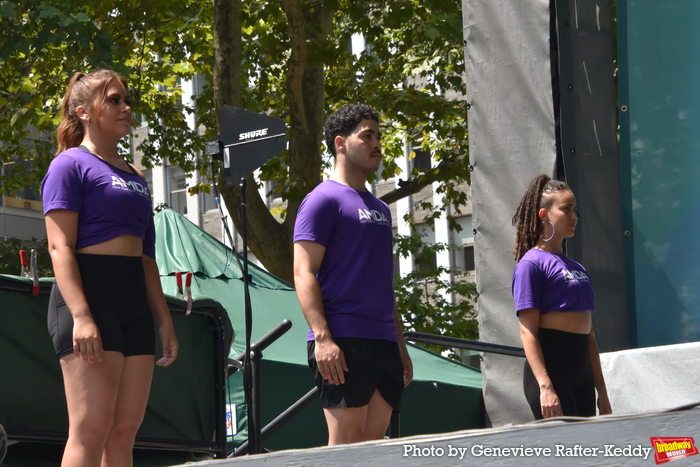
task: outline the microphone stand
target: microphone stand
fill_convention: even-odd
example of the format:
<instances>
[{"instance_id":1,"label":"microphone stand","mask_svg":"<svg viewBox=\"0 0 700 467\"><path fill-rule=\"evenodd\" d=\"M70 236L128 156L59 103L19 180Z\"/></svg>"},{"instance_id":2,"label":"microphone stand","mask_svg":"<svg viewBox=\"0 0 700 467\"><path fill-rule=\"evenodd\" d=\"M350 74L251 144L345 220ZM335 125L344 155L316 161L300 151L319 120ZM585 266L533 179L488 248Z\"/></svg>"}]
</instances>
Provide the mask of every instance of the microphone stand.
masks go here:
<instances>
[{"instance_id":1,"label":"microphone stand","mask_svg":"<svg viewBox=\"0 0 700 467\"><path fill-rule=\"evenodd\" d=\"M250 454L258 454L262 452L261 444L262 440L261 429L260 386L260 361L262 357L261 352L256 348L251 349L252 323L252 308L250 300L247 249L247 209L246 192L247 184L245 178L241 178L240 184L241 192L241 208L243 229L241 233L243 241L243 265L239 259L221 206L214 176L214 180L213 184L216 202L219 209L226 233L231 243L232 250L237 259L238 265L242 272L244 288L245 327L246 346L244 364L244 392L248 413L248 445ZM214 157L211 161L211 172L215 173Z\"/></svg>"},{"instance_id":2,"label":"microphone stand","mask_svg":"<svg viewBox=\"0 0 700 467\"><path fill-rule=\"evenodd\" d=\"M284 150L286 145L286 124L282 119L252 112L226 105L221 107L221 134L206 143L206 154L212 158L212 178L214 174L213 160L223 161L223 170L227 186L232 187L240 176L243 250L243 265L238 262L243 274L245 304L246 346L244 366L244 389L248 411L248 436L251 455L261 453L260 369L261 351L254 344L251 349L252 312L250 300L247 252L246 176ZM230 152L234 147L237 153L235 159ZM224 222L226 233L230 235ZM219 204L223 219L223 212ZM214 187L216 194L216 181Z\"/></svg>"},{"instance_id":3,"label":"microphone stand","mask_svg":"<svg viewBox=\"0 0 700 467\"><path fill-rule=\"evenodd\" d=\"M247 249L247 215L246 192L247 184L245 178L241 178L240 184L241 192L241 211L243 228L242 232L243 244L243 272L246 336L246 350L244 364L244 390L247 404L249 409L248 414L248 437L249 451L252 455L261 453L261 434L260 385L260 353L256 349L251 352L252 316L252 309L250 300Z\"/></svg>"}]
</instances>

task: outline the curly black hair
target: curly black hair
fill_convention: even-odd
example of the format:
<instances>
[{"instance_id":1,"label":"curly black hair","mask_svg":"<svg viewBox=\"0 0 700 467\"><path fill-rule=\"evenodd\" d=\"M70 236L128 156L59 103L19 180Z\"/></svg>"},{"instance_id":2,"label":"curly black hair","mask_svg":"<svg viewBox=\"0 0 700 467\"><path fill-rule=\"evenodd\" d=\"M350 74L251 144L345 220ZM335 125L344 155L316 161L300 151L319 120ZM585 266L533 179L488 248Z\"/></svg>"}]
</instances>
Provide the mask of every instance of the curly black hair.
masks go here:
<instances>
[{"instance_id":1,"label":"curly black hair","mask_svg":"<svg viewBox=\"0 0 700 467\"><path fill-rule=\"evenodd\" d=\"M325 123L324 132L325 141L328 149L334 157L336 156L335 139L339 135L345 137L351 134L354 129L365 119L372 119L379 123L379 115L377 111L368 105L362 104L347 104L329 116Z\"/></svg>"}]
</instances>

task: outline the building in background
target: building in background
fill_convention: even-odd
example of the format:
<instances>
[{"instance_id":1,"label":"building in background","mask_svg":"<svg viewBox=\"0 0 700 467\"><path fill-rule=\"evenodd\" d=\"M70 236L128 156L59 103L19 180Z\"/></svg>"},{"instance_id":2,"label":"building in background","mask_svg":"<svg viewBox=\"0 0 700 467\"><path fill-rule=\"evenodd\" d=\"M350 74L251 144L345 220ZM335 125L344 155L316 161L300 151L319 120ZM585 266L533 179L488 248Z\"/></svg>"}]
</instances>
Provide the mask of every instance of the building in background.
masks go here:
<instances>
[{"instance_id":1,"label":"building in background","mask_svg":"<svg viewBox=\"0 0 700 467\"><path fill-rule=\"evenodd\" d=\"M460 232L450 231L445 212L434 224L434 230L428 228L424 221L426 214L414 206L426 200L438 205L442 202L433 187L429 186L418 193L398 201L390 206L395 234L407 235L411 232L403 219L406 214L413 214L417 225L421 230L425 242L451 245L450 249L440 252L433 258L395 258L395 272L404 275L417 269L419 263L427 261L434 265L464 271L474 271L473 228L471 218L471 204L462 209L457 221L462 228ZM149 169L140 164L142 155L136 148L148 135L148 125L144 123L131 134L131 152L136 165L144 174L151 190L154 209L168 207L186 216L190 221L230 247L231 243L226 237L220 212L212 195L204 193L193 196L188 195L188 187L200 183L199 174L188 175L177 166L169 164L167 159L159 166ZM15 237L28 240L32 238L43 239L46 235L41 198L36 192L35 187L28 187L15 197L0 196L0 238ZM417 150L414 157L409 157L413 149L409 142L406 146L405 156L398 163L405 175L415 168L429 168L433 161L428 153ZM388 180L380 180L373 183L371 189L378 198L397 187L399 178L395 177ZM196 79L180 83L183 90L183 102L189 102L200 89ZM273 186L266 184L261 189L261 196L272 210L282 204L282 199L271 195ZM242 245L242 241L229 217L222 199L223 210L233 236L233 245L237 251ZM249 250L249 259L262 267L253 254ZM189 123L194 128L195 115L188 115ZM460 189L469 193L469 185L463 184Z\"/></svg>"},{"instance_id":2,"label":"building in background","mask_svg":"<svg viewBox=\"0 0 700 467\"><path fill-rule=\"evenodd\" d=\"M46 232L43 214L43 204L35 186L27 186L13 196L7 196L0 194L0 240L5 240L9 238L18 238L24 240L42 240L46 238ZM3 175L10 172L14 162L4 164L1 168ZM27 163L26 170L31 170L31 166Z\"/></svg>"}]
</instances>

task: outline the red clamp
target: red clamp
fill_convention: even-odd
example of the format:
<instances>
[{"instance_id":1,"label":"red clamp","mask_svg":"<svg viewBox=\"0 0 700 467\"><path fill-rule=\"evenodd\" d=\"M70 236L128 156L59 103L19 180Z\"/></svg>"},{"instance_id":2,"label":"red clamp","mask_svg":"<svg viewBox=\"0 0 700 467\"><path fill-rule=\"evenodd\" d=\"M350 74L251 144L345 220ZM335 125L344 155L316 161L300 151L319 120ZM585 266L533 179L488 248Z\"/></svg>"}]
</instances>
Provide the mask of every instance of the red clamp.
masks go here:
<instances>
[{"instance_id":1,"label":"red clamp","mask_svg":"<svg viewBox=\"0 0 700 467\"><path fill-rule=\"evenodd\" d=\"M182 275L179 271L175 273L177 287L178 289L178 297L182 299L184 299L184 297L182 285Z\"/></svg>"},{"instance_id":2,"label":"red clamp","mask_svg":"<svg viewBox=\"0 0 700 467\"><path fill-rule=\"evenodd\" d=\"M37 250L31 249L31 255L30 272L32 276L33 282L32 291L32 295L37 296L39 293L40 288L39 285L39 281L37 263Z\"/></svg>"},{"instance_id":3,"label":"red clamp","mask_svg":"<svg viewBox=\"0 0 700 467\"><path fill-rule=\"evenodd\" d=\"M20 254L21 268L20 276L23 277L30 277L29 261L25 250L20 250L19 253Z\"/></svg>"},{"instance_id":4,"label":"red clamp","mask_svg":"<svg viewBox=\"0 0 700 467\"><path fill-rule=\"evenodd\" d=\"M178 297L182 299L187 301L186 315L190 315L192 308L192 296L191 292L192 274L191 272L187 272L185 276L184 291L183 286L182 273L176 271L175 275L178 292Z\"/></svg>"},{"instance_id":5,"label":"red clamp","mask_svg":"<svg viewBox=\"0 0 700 467\"><path fill-rule=\"evenodd\" d=\"M187 306L186 315L190 315L192 308L192 297L191 290L192 274L191 272L187 272L185 282L185 287L187 298L186 297L187 302Z\"/></svg>"},{"instance_id":6,"label":"red clamp","mask_svg":"<svg viewBox=\"0 0 700 467\"><path fill-rule=\"evenodd\" d=\"M22 250L19 251L21 264L21 277L31 278L33 282L32 289L32 295L37 296L40 290L38 273L37 266L37 250L31 249L31 259L28 258L26 251Z\"/></svg>"}]
</instances>

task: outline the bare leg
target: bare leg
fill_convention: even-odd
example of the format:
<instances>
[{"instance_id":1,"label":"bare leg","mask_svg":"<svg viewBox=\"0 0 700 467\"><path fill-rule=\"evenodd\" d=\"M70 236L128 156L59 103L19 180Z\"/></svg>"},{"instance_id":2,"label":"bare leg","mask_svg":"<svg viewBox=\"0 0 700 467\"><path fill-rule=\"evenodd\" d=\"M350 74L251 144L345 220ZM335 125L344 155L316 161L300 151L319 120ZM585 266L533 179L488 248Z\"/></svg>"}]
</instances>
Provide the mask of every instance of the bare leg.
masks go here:
<instances>
[{"instance_id":1,"label":"bare leg","mask_svg":"<svg viewBox=\"0 0 700 467\"><path fill-rule=\"evenodd\" d=\"M324 408L324 412L329 432L329 445L333 445L354 443L362 441L367 417L367 412L369 405L357 408Z\"/></svg>"},{"instance_id":2,"label":"bare leg","mask_svg":"<svg viewBox=\"0 0 700 467\"><path fill-rule=\"evenodd\" d=\"M60 359L63 374L69 418L69 435L62 462L62 467L94 467L99 465L105 443L113 423L118 389L124 358L120 352L105 351L100 363L89 363L77 357L73 353Z\"/></svg>"},{"instance_id":3,"label":"bare leg","mask_svg":"<svg viewBox=\"0 0 700 467\"><path fill-rule=\"evenodd\" d=\"M105 444L102 459L102 467L131 467L133 463L133 448L136 434L144 418L150 390L155 360L154 355L125 356L114 414L114 421Z\"/></svg>"},{"instance_id":4,"label":"bare leg","mask_svg":"<svg viewBox=\"0 0 700 467\"><path fill-rule=\"evenodd\" d=\"M390 421L392 412L393 410L391 406L380 394L378 390L376 390L368 406L367 416L364 434L364 440L370 440L383 439Z\"/></svg>"},{"instance_id":5,"label":"bare leg","mask_svg":"<svg viewBox=\"0 0 700 467\"><path fill-rule=\"evenodd\" d=\"M376 439L382 439L390 421L392 408L381 396L376 389L374 395L367 406L355 408L330 408L324 410L329 432L329 445L346 444Z\"/></svg>"}]
</instances>

